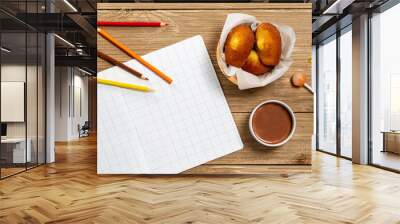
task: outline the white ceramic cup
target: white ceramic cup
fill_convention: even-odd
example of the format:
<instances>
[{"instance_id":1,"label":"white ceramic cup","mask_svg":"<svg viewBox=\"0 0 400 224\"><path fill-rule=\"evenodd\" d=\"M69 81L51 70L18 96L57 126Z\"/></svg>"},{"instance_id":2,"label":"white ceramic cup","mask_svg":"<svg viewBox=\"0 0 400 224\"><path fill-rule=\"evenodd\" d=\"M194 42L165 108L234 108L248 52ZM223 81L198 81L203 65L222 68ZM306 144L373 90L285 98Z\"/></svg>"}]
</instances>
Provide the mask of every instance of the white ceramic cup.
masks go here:
<instances>
[{"instance_id":1,"label":"white ceramic cup","mask_svg":"<svg viewBox=\"0 0 400 224\"><path fill-rule=\"evenodd\" d=\"M254 139L261 144L265 146L272 147L278 147L283 145L289 141L293 136L295 132L296 126L296 119L294 113L290 107L286 104L280 101L276 100L268 100L259 104L252 110L249 121L249 126L250 132ZM252 126L252 122L255 111L263 105L269 103L274 103L278 104L282 106L288 111L291 116L292 120L292 128L290 133L287 138L283 141L278 143L272 144L266 142L260 138L255 134Z\"/></svg>"}]
</instances>

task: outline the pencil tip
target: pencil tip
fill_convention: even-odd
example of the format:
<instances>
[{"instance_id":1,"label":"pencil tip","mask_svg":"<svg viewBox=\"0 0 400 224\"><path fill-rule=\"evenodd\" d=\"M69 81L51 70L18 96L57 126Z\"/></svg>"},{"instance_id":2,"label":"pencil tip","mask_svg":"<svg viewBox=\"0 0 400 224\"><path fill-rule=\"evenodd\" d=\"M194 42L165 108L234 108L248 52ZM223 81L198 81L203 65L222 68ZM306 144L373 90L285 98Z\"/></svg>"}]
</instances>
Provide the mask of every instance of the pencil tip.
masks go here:
<instances>
[{"instance_id":1,"label":"pencil tip","mask_svg":"<svg viewBox=\"0 0 400 224\"><path fill-rule=\"evenodd\" d=\"M168 24L169 23L161 22L160 26L167 26Z\"/></svg>"},{"instance_id":2,"label":"pencil tip","mask_svg":"<svg viewBox=\"0 0 400 224\"><path fill-rule=\"evenodd\" d=\"M146 80L150 80L146 77L142 76L141 79Z\"/></svg>"}]
</instances>

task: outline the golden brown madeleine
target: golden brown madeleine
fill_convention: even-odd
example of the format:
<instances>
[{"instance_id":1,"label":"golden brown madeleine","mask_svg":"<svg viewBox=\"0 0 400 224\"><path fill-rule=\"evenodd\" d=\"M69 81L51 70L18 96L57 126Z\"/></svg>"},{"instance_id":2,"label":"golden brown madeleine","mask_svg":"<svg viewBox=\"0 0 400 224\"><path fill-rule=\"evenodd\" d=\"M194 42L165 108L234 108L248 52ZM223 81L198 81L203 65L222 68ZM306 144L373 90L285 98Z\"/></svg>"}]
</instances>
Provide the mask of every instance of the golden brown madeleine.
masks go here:
<instances>
[{"instance_id":1,"label":"golden brown madeleine","mask_svg":"<svg viewBox=\"0 0 400 224\"><path fill-rule=\"evenodd\" d=\"M278 64L280 60L282 44L281 43L281 38L279 30L273 25L269 23L261 23L256 30L256 50L260 58L261 62L265 65L270 66L274 66Z\"/></svg>"},{"instance_id":2,"label":"golden brown madeleine","mask_svg":"<svg viewBox=\"0 0 400 224\"><path fill-rule=\"evenodd\" d=\"M257 76L262 75L272 70L272 68L264 65L260 60L258 54L253 50L252 49L248 57L248 58L242 68L244 70Z\"/></svg>"},{"instance_id":3,"label":"golden brown madeleine","mask_svg":"<svg viewBox=\"0 0 400 224\"><path fill-rule=\"evenodd\" d=\"M255 42L255 38L254 34L249 25L245 24L241 24L233 28L229 33L224 46L225 59L227 64L238 67L242 67L247 59L249 54L253 47Z\"/></svg>"}]
</instances>

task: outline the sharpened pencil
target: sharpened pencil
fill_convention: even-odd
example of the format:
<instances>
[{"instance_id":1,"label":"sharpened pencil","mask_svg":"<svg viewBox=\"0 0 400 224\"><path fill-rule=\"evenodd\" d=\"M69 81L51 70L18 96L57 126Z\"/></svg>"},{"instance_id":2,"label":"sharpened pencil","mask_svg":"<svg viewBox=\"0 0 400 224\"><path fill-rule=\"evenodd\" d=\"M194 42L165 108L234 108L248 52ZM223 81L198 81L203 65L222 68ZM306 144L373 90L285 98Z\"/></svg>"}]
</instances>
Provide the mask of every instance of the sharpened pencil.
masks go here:
<instances>
[{"instance_id":1,"label":"sharpened pencil","mask_svg":"<svg viewBox=\"0 0 400 224\"><path fill-rule=\"evenodd\" d=\"M162 27L167 25L168 24L164 22L146 21L98 21L97 24L99 26L119 26L138 27Z\"/></svg>"},{"instance_id":2,"label":"sharpened pencil","mask_svg":"<svg viewBox=\"0 0 400 224\"><path fill-rule=\"evenodd\" d=\"M154 90L146 86L139 85L135 84L126 83L110 80L99 78L97 78L97 83L123 88L135 90L147 92L151 92L154 91Z\"/></svg>"},{"instance_id":3,"label":"sharpened pencil","mask_svg":"<svg viewBox=\"0 0 400 224\"><path fill-rule=\"evenodd\" d=\"M121 62L102 52L98 50L97 53L98 56L104 60L107 61L112 64L117 66L134 75L139 78L145 80L149 80L144 75L137 71L132 68L129 67Z\"/></svg>"},{"instance_id":4,"label":"sharpened pencil","mask_svg":"<svg viewBox=\"0 0 400 224\"><path fill-rule=\"evenodd\" d=\"M145 60L140 56L131 50L120 42L114 38L109 34L100 28L97 28L98 33L104 38L124 52L128 55L135 59L143 65L152 71L169 84L171 84L173 80L168 76Z\"/></svg>"}]
</instances>

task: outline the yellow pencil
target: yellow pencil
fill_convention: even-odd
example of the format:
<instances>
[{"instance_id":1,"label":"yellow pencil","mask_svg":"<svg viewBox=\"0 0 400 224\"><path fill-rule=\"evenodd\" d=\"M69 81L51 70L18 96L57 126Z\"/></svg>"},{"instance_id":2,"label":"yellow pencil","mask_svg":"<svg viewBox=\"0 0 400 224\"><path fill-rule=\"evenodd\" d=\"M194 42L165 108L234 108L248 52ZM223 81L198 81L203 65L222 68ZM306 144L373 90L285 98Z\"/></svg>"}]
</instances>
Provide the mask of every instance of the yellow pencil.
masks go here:
<instances>
[{"instance_id":1,"label":"yellow pencil","mask_svg":"<svg viewBox=\"0 0 400 224\"><path fill-rule=\"evenodd\" d=\"M146 86L139 85L126 83L115 81L105 79L97 78L97 82L102 84L114 86L118 87L123 88L131 89L140 91L149 92L154 91L154 90Z\"/></svg>"}]
</instances>

